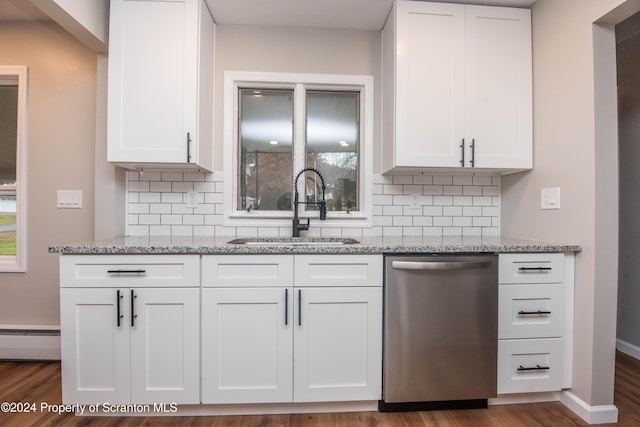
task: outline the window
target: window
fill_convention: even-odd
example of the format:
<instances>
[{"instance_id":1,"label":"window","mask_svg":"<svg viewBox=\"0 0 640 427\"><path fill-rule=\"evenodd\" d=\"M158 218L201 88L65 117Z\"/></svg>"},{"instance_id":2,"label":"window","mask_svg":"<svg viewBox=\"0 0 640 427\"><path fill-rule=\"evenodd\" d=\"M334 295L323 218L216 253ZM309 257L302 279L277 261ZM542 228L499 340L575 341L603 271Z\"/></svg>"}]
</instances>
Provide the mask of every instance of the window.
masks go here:
<instances>
[{"instance_id":1,"label":"window","mask_svg":"<svg viewBox=\"0 0 640 427\"><path fill-rule=\"evenodd\" d=\"M292 215L292 198L294 176L305 167L315 168L324 176L326 186L325 193L329 221L322 223L316 222L315 227L371 226L372 124L373 107L372 76L349 76L265 73L225 72L225 110L232 113L225 117L225 181L233 185L225 185L225 225L266 225L285 226ZM309 201L320 196L322 192L319 177L308 172L298 183L299 196ZM300 204L300 216L317 217L318 206Z\"/></svg>"},{"instance_id":2,"label":"window","mask_svg":"<svg viewBox=\"0 0 640 427\"><path fill-rule=\"evenodd\" d=\"M24 194L25 182L25 170L24 165L25 149L26 82L27 72L26 67L0 67L0 271L25 271L25 221L26 217L25 210L26 203Z\"/></svg>"}]
</instances>

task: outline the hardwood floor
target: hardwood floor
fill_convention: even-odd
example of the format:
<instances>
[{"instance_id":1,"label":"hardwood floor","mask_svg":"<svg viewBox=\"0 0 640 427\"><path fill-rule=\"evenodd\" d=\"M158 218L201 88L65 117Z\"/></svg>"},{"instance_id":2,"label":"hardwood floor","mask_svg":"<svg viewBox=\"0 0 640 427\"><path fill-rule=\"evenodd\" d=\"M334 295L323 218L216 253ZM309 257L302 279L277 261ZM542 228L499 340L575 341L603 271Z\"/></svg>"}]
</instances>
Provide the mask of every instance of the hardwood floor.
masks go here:
<instances>
[{"instance_id":1,"label":"hardwood floor","mask_svg":"<svg viewBox=\"0 0 640 427\"><path fill-rule=\"evenodd\" d=\"M76 416L72 414L58 414L41 411L41 402L52 405L61 403L60 363L14 362L0 362L0 402L36 403L36 411L27 413L0 413L0 427L51 426L124 426L128 427L145 426L183 426L244 427L249 426L262 427L277 426L281 427L354 426L398 427L411 426L441 426L445 427L470 426L476 427L491 426L513 427L518 426L584 426L588 425L559 402L518 405L498 405L479 410L435 411L422 412L388 413L373 412L287 415L196 417L106 417ZM640 361L619 352L616 358L615 403L619 410L619 423L613 425L628 427L640 425Z\"/></svg>"}]
</instances>

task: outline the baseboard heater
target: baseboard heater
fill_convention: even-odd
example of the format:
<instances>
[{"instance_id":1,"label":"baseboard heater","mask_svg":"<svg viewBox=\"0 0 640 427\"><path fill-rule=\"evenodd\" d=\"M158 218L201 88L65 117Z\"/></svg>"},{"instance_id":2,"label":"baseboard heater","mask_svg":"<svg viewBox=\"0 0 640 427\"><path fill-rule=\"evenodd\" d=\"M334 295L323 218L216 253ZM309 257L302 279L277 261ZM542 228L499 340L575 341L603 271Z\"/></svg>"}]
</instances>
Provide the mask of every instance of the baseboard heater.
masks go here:
<instances>
[{"instance_id":1,"label":"baseboard heater","mask_svg":"<svg viewBox=\"0 0 640 427\"><path fill-rule=\"evenodd\" d=\"M30 328L18 328L4 327L0 329L0 360L43 360L47 361L60 360L60 333L59 329L51 329L48 326L46 329Z\"/></svg>"}]
</instances>

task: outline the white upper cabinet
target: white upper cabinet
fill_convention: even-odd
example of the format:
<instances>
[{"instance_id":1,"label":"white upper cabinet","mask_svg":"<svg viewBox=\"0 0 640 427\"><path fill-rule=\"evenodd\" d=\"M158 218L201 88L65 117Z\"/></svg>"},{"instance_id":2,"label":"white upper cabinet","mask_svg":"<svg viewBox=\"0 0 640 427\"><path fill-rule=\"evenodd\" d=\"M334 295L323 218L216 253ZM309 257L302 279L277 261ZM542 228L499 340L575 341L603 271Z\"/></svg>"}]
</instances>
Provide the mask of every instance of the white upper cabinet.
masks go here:
<instances>
[{"instance_id":1,"label":"white upper cabinet","mask_svg":"<svg viewBox=\"0 0 640 427\"><path fill-rule=\"evenodd\" d=\"M432 168L483 170L490 172L505 172L532 168L532 114L531 35L530 10L523 9L410 1L397 1L383 31L383 172Z\"/></svg>"},{"instance_id":2,"label":"white upper cabinet","mask_svg":"<svg viewBox=\"0 0 640 427\"><path fill-rule=\"evenodd\" d=\"M112 0L110 16L110 44L108 74L108 160L129 168L150 166L171 168L212 170L213 165L213 129L214 25L213 20L203 0L179 0L173 1L151 0Z\"/></svg>"}]
</instances>

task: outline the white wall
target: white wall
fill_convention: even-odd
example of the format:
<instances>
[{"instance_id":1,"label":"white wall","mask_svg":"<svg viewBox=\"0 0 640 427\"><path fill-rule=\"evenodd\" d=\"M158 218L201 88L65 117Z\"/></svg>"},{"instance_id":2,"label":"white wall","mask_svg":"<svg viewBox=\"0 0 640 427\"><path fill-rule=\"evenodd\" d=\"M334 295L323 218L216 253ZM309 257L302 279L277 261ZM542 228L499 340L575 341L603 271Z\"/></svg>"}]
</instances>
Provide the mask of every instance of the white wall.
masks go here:
<instances>
[{"instance_id":1,"label":"white wall","mask_svg":"<svg viewBox=\"0 0 640 427\"><path fill-rule=\"evenodd\" d=\"M41 21L32 23L0 23L0 61L4 64L29 66L27 153L27 229L27 273L0 273L0 325L59 325L59 310L58 255L48 253L48 246L66 242L86 241L93 239L94 213L94 155L96 96L96 54L71 37L55 23ZM83 190L83 209L56 209L56 193L58 189Z\"/></svg>"},{"instance_id":2,"label":"white wall","mask_svg":"<svg viewBox=\"0 0 640 427\"><path fill-rule=\"evenodd\" d=\"M624 2L620 0L537 0L532 9L533 32L534 122L534 171L502 178L501 230L503 235L563 241L580 244L584 250L576 257L575 340L573 392L590 406L612 405L615 361L615 331L617 280L617 155L615 88L615 46L612 27L594 26L594 22ZM561 210L543 211L539 209L541 187L561 187ZM637 0L630 0L627 6L638 6ZM618 21L626 17L617 15Z\"/></svg>"}]
</instances>

